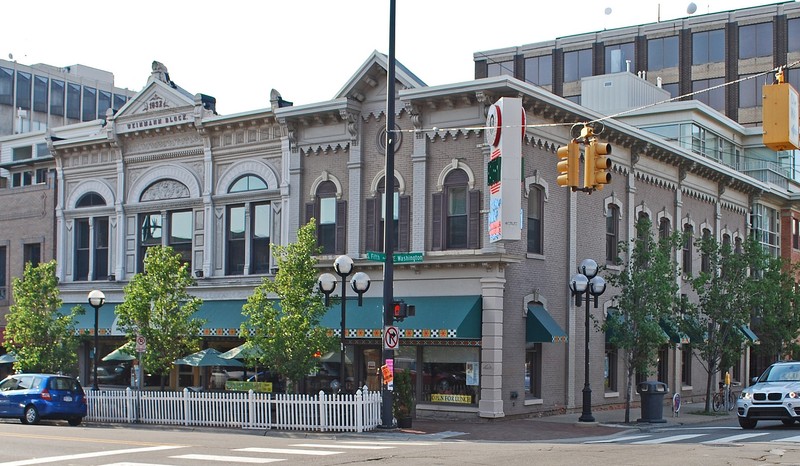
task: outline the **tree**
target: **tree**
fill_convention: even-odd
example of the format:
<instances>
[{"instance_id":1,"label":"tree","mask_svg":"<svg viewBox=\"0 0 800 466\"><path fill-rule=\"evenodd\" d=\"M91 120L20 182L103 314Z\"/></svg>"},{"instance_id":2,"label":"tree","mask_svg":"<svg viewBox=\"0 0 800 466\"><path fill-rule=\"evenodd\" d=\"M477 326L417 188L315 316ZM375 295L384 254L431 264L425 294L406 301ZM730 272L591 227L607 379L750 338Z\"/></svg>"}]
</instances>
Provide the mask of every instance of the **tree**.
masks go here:
<instances>
[{"instance_id":1,"label":"tree","mask_svg":"<svg viewBox=\"0 0 800 466\"><path fill-rule=\"evenodd\" d=\"M313 219L298 230L297 241L286 246L271 245L278 269L273 281L265 277L243 307L243 313L247 318L240 329L260 352L259 361L288 379L287 391L293 383L296 392L300 380L317 367L316 353L329 350L336 341L319 324L326 311L322 294L317 288L318 272L315 267L317 260L314 255L320 253L315 238L315 223Z\"/></svg>"},{"instance_id":2,"label":"tree","mask_svg":"<svg viewBox=\"0 0 800 466\"><path fill-rule=\"evenodd\" d=\"M608 272L605 279L617 289L616 300L617 310L610 314L601 328L607 333L610 342L621 351L626 371L625 410L625 422L630 422L630 407L633 396L633 385L635 374L647 374L656 363L659 347L667 341L660 325L661 319L671 319L674 311L678 289L677 282L678 269L673 252L679 240L679 236L675 234L654 244L649 217L642 217L636 222L637 236L630 244L621 244L621 250L629 256L624 269L619 272Z\"/></svg>"},{"instance_id":3,"label":"tree","mask_svg":"<svg viewBox=\"0 0 800 466\"><path fill-rule=\"evenodd\" d=\"M753 289L753 282L748 271L754 256L760 247L757 243L749 242L742 254L735 253L729 243L719 244L713 236L706 235L695 242L704 258L706 265L697 276L691 280L691 285L698 298L698 303L694 305L684 304L686 314L680 322L682 330L690 337L695 356L700 362L707 374L705 412L711 411L713 377L721 368L730 367L740 356L746 338L739 328L749 324L751 312L747 304L750 300L749 294Z\"/></svg>"},{"instance_id":4,"label":"tree","mask_svg":"<svg viewBox=\"0 0 800 466\"><path fill-rule=\"evenodd\" d=\"M189 264L182 261L181 255L169 247L156 246L148 249L144 259L144 273L137 273L124 288L125 301L116 307L119 327L127 334L129 340L133 340L139 334L145 337L147 342L147 349L144 355L144 366L150 372L161 375L161 389L165 384L165 377L172 369L174 360L198 350L200 343L200 332L204 320L193 317L201 305L202 300L189 294L187 288L195 284L189 269Z\"/></svg>"},{"instance_id":5,"label":"tree","mask_svg":"<svg viewBox=\"0 0 800 466\"><path fill-rule=\"evenodd\" d=\"M10 305L5 336L5 349L16 353L17 360L14 364L14 370L29 372L44 372L77 374L77 349L79 340L75 333L74 322L75 316L86 312L82 306L75 306L67 316L58 313L63 301L59 297L58 281L55 273L56 261L52 261L33 266L30 262L26 263L22 278L16 277L12 281L14 305Z\"/></svg>"}]
</instances>

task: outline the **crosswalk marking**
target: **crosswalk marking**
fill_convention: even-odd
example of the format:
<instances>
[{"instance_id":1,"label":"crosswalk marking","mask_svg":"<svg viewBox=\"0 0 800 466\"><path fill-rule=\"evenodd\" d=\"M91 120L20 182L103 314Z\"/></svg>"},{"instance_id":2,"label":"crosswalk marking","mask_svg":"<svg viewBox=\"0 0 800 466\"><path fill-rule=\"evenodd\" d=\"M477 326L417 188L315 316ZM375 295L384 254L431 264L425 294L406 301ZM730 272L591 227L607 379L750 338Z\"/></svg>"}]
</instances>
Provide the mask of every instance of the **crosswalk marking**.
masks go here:
<instances>
[{"instance_id":1,"label":"crosswalk marking","mask_svg":"<svg viewBox=\"0 0 800 466\"><path fill-rule=\"evenodd\" d=\"M583 442L586 444L613 443L619 442L650 437L650 435L631 435L629 436L625 436L609 439L590 441Z\"/></svg>"},{"instance_id":2,"label":"crosswalk marking","mask_svg":"<svg viewBox=\"0 0 800 466\"><path fill-rule=\"evenodd\" d=\"M772 440L772 442L800 442L800 436L792 436L794 437L789 437L785 438Z\"/></svg>"},{"instance_id":3,"label":"crosswalk marking","mask_svg":"<svg viewBox=\"0 0 800 466\"><path fill-rule=\"evenodd\" d=\"M128 455L145 452L151 452L170 449L183 448L183 446L175 445L165 445L150 447L103 451L48 457L37 458L28 460L23 460L0 463L3 466L20 466L35 465L47 463L58 463L73 462L79 459L98 458L98 457L118 455Z\"/></svg>"},{"instance_id":4,"label":"crosswalk marking","mask_svg":"<svg viewBox=\"0 0 800 466\"><path fill-rule=\"evenodd\" d=\"M294 444L289 446L296 447L326 448L335 447L333 448L352 449L375 450L389 449L394 448L393 446L373 445L346 445L337 443L336 445L324 444L306 443L304 444Z\"/></svg>"},{"instance_id":5,"label":"crosswalk marking","mask_svg":"<svg viewBox=\"0 0 800 466\"><path fill-rule=\"evenodd\" d=\"M286 461L286 459L268 458L245 457L239 456L215 455L191 454L184 455L172 456L169 458L180 459L185 459L201 461L214 461L228 463L244 463L263 464L282 461Z\"/></svg>"},{"instance_id":6,"label":"crosswalk marking","mask_svg":"<svg viewBox=\"0 0 800 466\"><path fill-rule=\"evenodd\" d=\"M402 446L431 446L436 444L432 442L403 441L344 441L340 443L358 445L379 445Z\"/></svg>"},{"instance_id":7,"label":"crosswalk marking","mask_svg":"<svg viewBox=\"0 0 800 466\"><path fill-rule=\"evenodd\" d=\"M752 438L759 437L764 435L768 435L768 433L749 433L745 434L742 434L730 436L708 441L702 442L704 444L714 444L731 443L742 440Z\"/></svg>"},{"instance_id":8,"label":"crosswalk marking","mask_svg":"<svg viewBox=\"0 0 800 466\"><path fill-rule=\"evenodd\" d=\"M684 434L682 435L677 435L661 438L640 441L638 442L632 442L632 444L658 444L675 442L679 441L699 437L707 434Z\"/></svg>"},{"instance_id":9,"label":"crosswalk marking","mask_svg":"<svg viewBox=\"0 0 800 466\"><path fill-rule=\"evenodd\" d=\"M296 454L301 455L324 456L345 453L342 451L320 450L303 450L299 449L277 448L247 447L247 448L236 449L232 451L245 452L260 453L283 454Z\"/></svg>"}]
</instances>

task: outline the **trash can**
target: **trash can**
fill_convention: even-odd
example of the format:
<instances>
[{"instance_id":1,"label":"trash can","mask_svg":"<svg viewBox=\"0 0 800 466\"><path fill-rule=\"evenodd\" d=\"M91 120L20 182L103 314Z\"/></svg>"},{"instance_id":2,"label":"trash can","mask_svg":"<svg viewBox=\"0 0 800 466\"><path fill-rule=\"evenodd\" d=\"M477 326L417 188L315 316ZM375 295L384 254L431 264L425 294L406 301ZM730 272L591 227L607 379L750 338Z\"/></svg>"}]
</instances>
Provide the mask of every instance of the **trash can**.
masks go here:
<instances>
[{"instance_id":1,"label":"trash can","mask_svg":"<svg viewBox=\"0 0 800 466\"><path fill-rule=\"evenodd\" d=\"M637 384L637 392L641 398L641 418L636 422L665 423L666 421L663 417L664 396L668 393L668 388L667 384L659 381L648 381Z\"/></svg>"}]
</instances>

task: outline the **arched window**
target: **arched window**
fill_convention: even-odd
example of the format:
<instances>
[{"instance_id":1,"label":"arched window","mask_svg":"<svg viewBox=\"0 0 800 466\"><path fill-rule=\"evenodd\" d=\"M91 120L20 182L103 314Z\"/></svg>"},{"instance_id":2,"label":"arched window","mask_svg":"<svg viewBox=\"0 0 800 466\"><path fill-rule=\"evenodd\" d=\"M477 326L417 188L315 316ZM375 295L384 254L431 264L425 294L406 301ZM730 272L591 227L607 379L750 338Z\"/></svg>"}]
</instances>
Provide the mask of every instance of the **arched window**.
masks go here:
<instances>
[{"instance_id":1,"label":"arched window","mask_svg":"<svg viewBox=\"0 0 800 466\"><path fill-rule=\"evenodd\" d=\"M692 256L693 238L694 230L692 224L686 223L683 230L684 234L683 253L682 257L683 261L683 273L688 276L692 276Z\"/></svg>"},{"instance_id":2,"label":"arched window","mask_svg":"<svg viewBox=\"0 0 800 466\"><path fill-rule=\"evenodd\" d=\"M701 251L701 271L708 274L711 270L711 260L710 255L708 250L709 244L711 238L711 234L710 229L704 228L702 232L702 237L703 247Z\"/></svg>"},{"instance_id":3,"label":"arched window","mask_svg":"<svg viewBox=\"0 0 800 466\"><path fill-rule=\"evenodd\" d=\"M610 264L615 264L618 262L619 254L619 207L614 204L609 204L607 209L606 222L606 262Z\"/></svg>"},{"instance_id":4,"label":"arched window","mask_svg":"<svg viewBox=\"0 0 800 466\"><path fill-rule=\"evenodd\" d=\"M543 227L544 197L542 187L535 185L530 187L528 198L528 208L527 217L528 221L527 230L527 252L533 254L543 254Z\"/></svg>"},{"instance_id":5,"label":"arched window","mask_svg":"<svg viewBox=\"0 0 800 466\"><path fill-rule=\"evenodd\" d=\"M671 229L671 223L668 217L662 216L659 222L659 239L663 241L664 240L668 239L672 232Z\"/></svg>"},{"instance_id":6,"label":"arched window","mask_svg":"<svg viewBox=\"0 0 800 466\"><path fill-rule=\"evenodd\" d=\"M315 217L317 224L317 243L322 249L322 254L344 254L345 250L347 212L346 207L346 201L337 200L337 187L331 180L320 182L316 192L315 200L306 204L306 222Z\"/></svg>"},{"instance_id":7,"label":"arched window","mask_svg":"<svg viewBox=\"0 0 800 466\"><path fill-rule=\"evenodd\" d=\"M244 175L232 183L228 189L228 193L246 192L249 191L264 190L268 188L268 187L265 181L259 177L254 175Z\"/></svg>"},{"instance_id":8,"label":"arched window","mask_svg":"<svg viewBox=\"0 0 800 466\"><path fill-rule=\"evenodd\" d=\"M108 278L109 262L109 219L107 215L77 218L74 221L74 246L73 281L102 280ZM77 201L76 208L82 208L102 206L106 206L105 198L95 192L87 192Z\"/></svg>"},{"instance_id":9,"label":"arched window","mask_svg":"<svg viewBox=\"0 0 800 466\"><path fill-rule=\"evenodd\" d=\"M469 190L469 179L467 173L461 169L457 169L450 172L445 178L442 192L432 194L432 250L467 249L476 249L480 247L480 217L481 195L480 190Z\"/></svg>"},{"instance_id":10,"label":"arched window","mask_svg":"<svg viewBox=\"0 0 800 466\"><path fill-rule=\"evenodd\" d=\"M384 245L386 193L385 177L378 182L376 197L366 199L366 205L365 218L367 219L365 227L365 247L367 251L384 251ZM399 252L408 252L410 247L410 196L400 196L398 191L399 183L395 178L393 200L394 234L393 250Z\"/></svg>"}]
</instances>

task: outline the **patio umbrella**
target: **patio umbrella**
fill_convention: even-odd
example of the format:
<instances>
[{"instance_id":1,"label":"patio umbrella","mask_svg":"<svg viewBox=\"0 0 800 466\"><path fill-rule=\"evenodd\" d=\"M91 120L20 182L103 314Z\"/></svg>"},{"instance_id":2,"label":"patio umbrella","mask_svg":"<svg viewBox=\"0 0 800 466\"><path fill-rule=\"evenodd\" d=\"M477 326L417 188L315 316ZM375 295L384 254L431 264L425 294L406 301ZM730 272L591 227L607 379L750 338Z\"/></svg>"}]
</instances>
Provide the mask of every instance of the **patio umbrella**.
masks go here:
<instances>
[{"instance_id":1,"label":"patio umbrella","mask_svg":"<svg viewBox=\"0 0 800 466\"><path fill-rule=\"evenodd\" d=\"M9 352L11 353L7 353L0 356L0 364L6 364L13 363L17 361L16 356L14 352Z\"/></svg>"},{"instance_id":2,"label":"patio umbrella","mask_svg":"<svg viewBox=\"0 0 800 466\"><path fill-rule=\"evenodd\" d=\"M102 361L131 361L135 359L134 350L133 346L130 341L110 353L102 358Z\"/></svg>"},{"instance_id":3,"label":"patio umbrella","mask_svg":"<svg viewBox=\"0 0 800 466\"><path fill-rule=\"evenodd\" d=\"M246 342L243 344L238 346L231 349L219 355L224 359L246 359L258 357L261 353L260 349L253 346L251 342Z\"/></svg>"},{"instance_id":4,"label":"patio umbrella","mask_svg":"<svg viewBox=\"0 0 800 466\"><path fill-rule=\"evenodd\" d=\"M174 361L173 364L180 365L187 365L200 367L215 366L243 367L242 363L235 359L225 359L219 356L222 354L217 350L213 348L207 348Z\"/></svg>"},{"instance_id":5,"label":"patio umbrella","mask_svg":"<svg viewBox=\"0 0 800 466\"><path fill-rule=\"evenodd\" d=\"M330 351L324 354L320 358L320 362L333 363L341 363L341 353L338 349L333 351ZM351 358L345 352L345 364L352 364Z\"/></svg>"}]
</instances>

